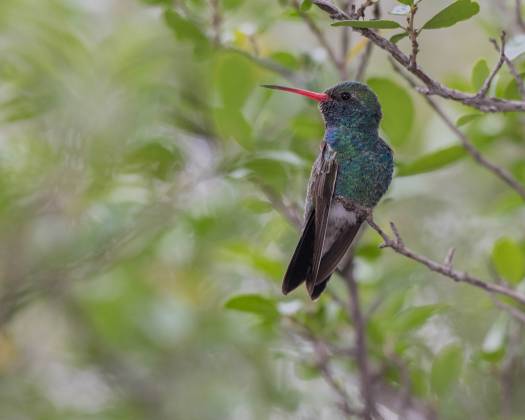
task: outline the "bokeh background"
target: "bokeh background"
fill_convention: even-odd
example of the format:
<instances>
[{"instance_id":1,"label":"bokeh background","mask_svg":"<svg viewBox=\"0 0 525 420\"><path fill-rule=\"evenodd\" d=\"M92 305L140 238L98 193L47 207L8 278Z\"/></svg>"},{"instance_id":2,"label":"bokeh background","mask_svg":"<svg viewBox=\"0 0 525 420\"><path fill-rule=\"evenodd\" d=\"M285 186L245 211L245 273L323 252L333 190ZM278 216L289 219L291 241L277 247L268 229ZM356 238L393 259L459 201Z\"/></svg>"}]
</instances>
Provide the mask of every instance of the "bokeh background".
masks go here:
<instances>
[{"instance_id":1,"label":"bokeh background","mask_svg":"<svg viewBox=\"0 0 525 420\"><path fill-rule=\"evenodd\" d=\"M303 98L262 90L259 84L278 83L323 90L339 81L339 74L292 5L288 1L206 0L1 0L0 15L0 420L48 419L342 419L335 396L314 366L312 348L296 337L286 317L295 316L330 343L352 345L352 324L329 294L312 304L302 289L285 298L280 295L280 281L299 235L269 198L282 197L287 204L301 208L309 171L324 131L316 106ZM378 250L379 236L366 230L356 251L356 269L365 313L369 313L368 336L372 365L378 368L391 359L401 360L410 378L410 393L435 409L441 419L519 419L525 411L523 327L497 308L484 292L440 277L388 250ZM365 77L380 96L385 117L383 135L396 151L397 175L389 192L376 211L376 220L383 226L394 220L408 245L439 261L456 246L456 266L492 281L499 275L519 287L525 273L524 204L515 193L465 156L455 137L392 69L383 52L375 48ZM498 55L488 40L505 27L511 36L518 35L512 2L480 0L481 14L446 30L426 31L421 37L420 64L436 78L462 90L474 91L477 81L470 76L475 63L484 58L491 68ZM487 156L525 182L523 115L478 115L462 128ZM357 399L356 366L350 357L334 360L335 374ZM322 29L336 50L343 30L330 27L327 15L305 3L304 10ZM505 69L495 82L495 93L502 97L517 97L511 76ZM350 78L355 73L365 42L354 33L348 58ZM447 5L449 1L422 1L417 21L423 22ZM465 107L443 102L446 112L455 119L475 112ZM395 386L400 386L400 370L389 364L381 373ZM332 293L347 299L342 282L335 278L329 286ZM385 15L397 2L380 1Z\"/></svg>"}]
</instances>

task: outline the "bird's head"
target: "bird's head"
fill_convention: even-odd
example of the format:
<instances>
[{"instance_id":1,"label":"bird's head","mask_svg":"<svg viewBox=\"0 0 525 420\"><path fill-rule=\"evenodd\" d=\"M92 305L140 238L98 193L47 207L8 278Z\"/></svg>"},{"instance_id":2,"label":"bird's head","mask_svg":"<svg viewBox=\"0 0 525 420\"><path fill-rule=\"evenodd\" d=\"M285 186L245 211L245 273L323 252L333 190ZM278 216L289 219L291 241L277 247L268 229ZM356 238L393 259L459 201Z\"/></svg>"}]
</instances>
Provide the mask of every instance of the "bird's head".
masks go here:
<instances>
[{"instance_id":1,"label":"bird's head","mask_svg":"<svg viewBox=\"0 0 525 420\"><path fill-rule=\"evenodd\" d=\"M368 126L377 127L382 117L381 108L377 97L371 89L365 84L354 81L346 81L338 84L328 89L321 93L300 89L274 85L265 85L262 87L281 90L302 95L319 102L319 107L325 121L326 127L345 125L350 126Z\"/></svg>"}]
</instances>

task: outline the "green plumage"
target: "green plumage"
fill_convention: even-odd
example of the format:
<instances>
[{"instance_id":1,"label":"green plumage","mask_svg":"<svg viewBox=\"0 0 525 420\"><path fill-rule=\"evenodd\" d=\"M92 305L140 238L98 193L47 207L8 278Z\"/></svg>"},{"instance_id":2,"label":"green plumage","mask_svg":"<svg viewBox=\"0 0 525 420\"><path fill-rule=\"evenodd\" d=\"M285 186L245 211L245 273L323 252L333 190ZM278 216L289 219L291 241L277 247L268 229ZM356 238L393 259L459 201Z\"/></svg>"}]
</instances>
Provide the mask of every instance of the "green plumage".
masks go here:
<instances>
[{"instance_id":1,"label":"green plumage","mask_svg":"<svg viewBox=\"0 0 525 420\"><path fill-rule=\"evenodd\" d=\"M309 182L305 210L305 220L301 237L293 255L284 278L282 288L285 295L305 281L310 298L316 299L324 290L330 278L353 241L366 217L367 211L376 205L387 190L392 179L393 165L392 149L378 136L378 128L382 115L380 105L376 96L366 85L358 82L343 82L321 93L273 85L267 87L300 94L319 101L326 129L320 153L314 164Z\"/></svg>"},{"instance_id":2,"label":"green plumage","mask_svg":"<svg viewBox=\"0 0 525 420\"><path fill-rule=\"evenodd\" d=\"M376 205L387 189L392 179L393 165L393 157L391 149L378 135L378 128L381 117L381 108L376 96L366 85L356 82L346 82L326 91L331 96L337 96L344 92L351 92L354 100L342 101L334 103L321 103L320 108L325 120L326 129L324 140L331 148L337 152L336 157L339 166L335 194L345 197L361 206L370 208Z\"/></svg>"}]
</instances>

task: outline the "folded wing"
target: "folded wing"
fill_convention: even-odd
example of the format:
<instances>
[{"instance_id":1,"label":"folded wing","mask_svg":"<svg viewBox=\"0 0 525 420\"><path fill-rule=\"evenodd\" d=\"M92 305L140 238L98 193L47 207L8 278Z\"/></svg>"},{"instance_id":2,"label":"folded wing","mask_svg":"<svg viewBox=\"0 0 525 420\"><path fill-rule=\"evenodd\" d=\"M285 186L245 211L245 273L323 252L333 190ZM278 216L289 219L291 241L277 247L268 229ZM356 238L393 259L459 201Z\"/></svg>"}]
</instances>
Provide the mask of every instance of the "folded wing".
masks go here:
<instances>
[{"instance_id":1,"label":"folded wing","mask_svg":"<svg viewBox=\"0 0 525 420\"><path fill-rule=\"evenodd\" d=\"M334 200L334 193L338 167L335 158L335 152L331 151L325 143L321 153L317 160L311 175L309 193L311 197L311 204L301 236L283 280L282 291L286 294L298 287L302 282L306 281L307 290L312 299L317 298L325 288L326 284L358 232L363 220L349 213L349 222L341 224L341 229L336 229L337 235L327 241L327 230L331 235L334 230L330 224L336 223L330 210Z\"/></svg>"}]
</instances>

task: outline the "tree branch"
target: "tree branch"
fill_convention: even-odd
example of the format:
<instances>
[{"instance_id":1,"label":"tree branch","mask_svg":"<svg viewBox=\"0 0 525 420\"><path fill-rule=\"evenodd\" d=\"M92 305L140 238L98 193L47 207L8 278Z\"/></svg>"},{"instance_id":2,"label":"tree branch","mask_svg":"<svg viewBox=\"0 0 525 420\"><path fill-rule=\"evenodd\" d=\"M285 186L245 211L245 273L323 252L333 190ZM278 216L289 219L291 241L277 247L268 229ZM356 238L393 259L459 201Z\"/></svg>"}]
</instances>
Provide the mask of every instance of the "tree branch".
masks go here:
<instances>
[{"instance_id":1,"label":"tree branch","mask_svg":"<svg viewBox=\"0 0 525 420\"><path fill-rule=\"evenodd\" d=\"M352 269L353 259L349 258L345 266L338 271L344 280L349 292L349 303L347 307L345 302L337 296L332 295L337 304L348 309L349 314L353 320L356 338L356 348L346 352L355 358L359 371L361 392L366 408L359 414L365 418L373 418L369 416L376 413L376 401L394 411L401 413L410 413L406 418L426 420L435 420L436 416L432 409L413 397L407 398L407 389L399 390L394 388L384 381L380 380L373 380L369 367L366 339L366 321L361 310L357 284L354 279ZM275 210L282 214L292 225L299 229L302 224L298 209L286 204L278 195L268 188L261 186L262 190L273 206ZM342 393L338 381L333 381L329 370L323 370L320 365L322 375L327 383L341 398L347 393ZM306 330L301 335L311 343L317 343L323 340ZM346 413L355 412L343 397L340 408ZM397 242L403 243L396 228ZM299 325L295 319L290 318L294 323ZM389 239L385 233L383 239Z\"/></svg>"},{"instance_id":2,"label":"tree branch","mask_svg":"<svg viewBox=\"0 0 525 420\"><path fill-rule=\"evenodd\" d=\"M398 46L370 29L364 28L353 28L353 30L358 32L363 36L367 38L377 46L390 54L393 59L415 76L425 85L425 94L430 95L436 95L441 97L459 102L485 112L525 111L525 101L505 100L494 97L480 97L450 88L433 79L418 65L412 68L410 57L400 50ZM347 20L359 18L356 14L350 15L341 10L329 0L313 0L313 3L317 5L320 9L328 13L333 20Z\"/></svg>"},{"instance_id":3,"label":"tree branch","mask_svg":"<svg viewBox=\"0 0 525 420\"><path fill-rule=\"evenodd\" d=\"M409 69L414 70L417 68L416 58L419 51L419 47L417 39L418 35L418 31L414 27L414 23L415 15L418 9L417 3L410 6L410 11L407 17L407 30L409 38L411 42L411 47L412 49L410 57Z\"/></svg>"},{"instance_id":4,"label":"tree branch","mask_svg":"<svg viewBox=\"0 0 525 420\"><path fill-rule=\"evenodd\" d=\"M450 263L440 263L422 255L418 254L405 246L395 225L391 222L391 227L395 237L391 237L375 223L371 214L367 221L371 228L375 230L382 238L384 242L381 246L383 248L390 248L397 253L417 262L425 266L431 271L436 272L457 282L461 282L469 284L491 294L501 295L509 297L518 302L525 305L525 294L500 284L489 283L464 271L455 270Z\"/></svg>"},{"instance_id":5,"label":"tree branch","mask_svg":"<svg viewBox=\"0 0 525 420\"><path fill-rule=\"evenodd\" d=\"M301 229L302 225L302 217L299 210L295 207L289 204L285 203L283 199L276 193L270 188L262 185L260 187L262 191L272 205L274 209L278 211L282 215L294 226L298 229Z\"/></svg>"},{"instance_id":6,"label":"tree branch","mask_svg":"<svg viewBox=\"0 0 525 420\"><path fill-rule=\"evenodd\" d=\"M360 306L359 292L353 271L353 258L349 258L347 264L341 271L349 292L349 309L354 325L356 345L356 359L360 376L360 384L361 394L364 402L363 419L367 420L371 420L377 415L377 411L371 383L366 340L366 328Z\"/></svg>"},{"instance_id":7,"label":"tree branch","mask_svg":"<svg viewBox=\"0 0 525 420\"><path fill-rule=\"evenodd\" d=\"M501 68L505 60L504 48L505 44L505 32L502 32L501 37L501 43L502 47L500 52L500 50L495 40L493 39L490 40L494 45L497 51L499 51L500 53L499 59L492 71L486 79L478 92L476 96L480 98L486 97L491 85L494 78Z\"/></svg>"},{"instance_id":8,"label":"tree branch","mask_svg":"<svg viewBox=\"0 0 525 420\"><path fill-rule=\"evenodd\" d=\"M374 0L365 0L360 7L356 10L355 14L357 17L358 18L364 18L365 16L366 11L370 6L374 5Z\"/></svg>"},{"instance_id":9,"label":"tree branch","mask_svg":"<svg viewBox=\"0 0 525 420\"><path fill-rule=\"evenodd\" d=\"M307 326L294 317L290 317L288 318L296 328L295 333L311 345L316 357L316 365L328 386L339 396L340 402L338 404L342 412L348 416L361 415L360 411L353 408L351 404L351 399L345 389L336 378L332 371L330 360L331 355L334 351L329 344L320 338ZM348 350L343 353L349 353Z\"/></svg>"},{"instance_id":10,"label":"tree branch","mask_svg":"<svg viewBox=\"0 0 525 420\"><path fill-rule=\"evenodd\" d=\"M505 169L491 162L482 155L468 138L448 117L435 101L420 90L414 81L400 69L398 65L391 60L393 67L408 83L420 93L421 93L427 102L436 113L449 128L453 132L458 136L462 145L470 156L478 163L504 182L525 200L525 187L509 172Z\"/></svg>"},{"instance_id":11,"label":"tree branch","mask_svg":"<svg viewBox=\"0 0 525 420\"><path fill-rule=\"evenodd\" d=\"M522 99L525 99L525 87L523 79L510 59L506 56L505 51L505 36L506 38L505 32L502 32L501 37L501 46L498 46L497 42L493 38L491 41L496 49L500 54L500 61L505 62L510 72L514 78L518 87Z\"/></svg>"}]
</instances>

